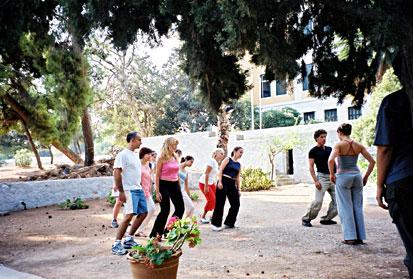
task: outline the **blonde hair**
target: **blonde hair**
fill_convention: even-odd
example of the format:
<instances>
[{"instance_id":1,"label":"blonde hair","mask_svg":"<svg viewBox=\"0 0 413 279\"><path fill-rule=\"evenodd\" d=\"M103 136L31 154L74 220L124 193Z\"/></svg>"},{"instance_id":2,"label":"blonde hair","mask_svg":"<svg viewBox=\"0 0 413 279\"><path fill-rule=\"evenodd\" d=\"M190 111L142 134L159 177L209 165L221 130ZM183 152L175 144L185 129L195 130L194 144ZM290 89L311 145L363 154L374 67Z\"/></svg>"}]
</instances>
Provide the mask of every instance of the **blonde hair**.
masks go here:
<instances>
[{"instance_id":1,"label":"blonde hair","mask_svg":"<svg viewBox=\"0 0 413 279\"><path fill-rule=\"evenodd\" d=\"M212 154L212 158L216 159L215 158L215 156L219 153L225 154L225 153L224 149L220 148L216 148Z\"/></svg>"},{"instance_id":2,"label":"blonde hair","mask_svg":"<svg viewBox=\"0 0 413 279\"><path fill-rule=\"evenodd\" d=\"M171 152L169 148L172 145L178 144L179 142L176 138L172 137L167 137L169 138L166 138L161 149L161 153L160 158L161 161L167 161L173 158L177 159L175 152Z\"/></svg>"}]
</instances>

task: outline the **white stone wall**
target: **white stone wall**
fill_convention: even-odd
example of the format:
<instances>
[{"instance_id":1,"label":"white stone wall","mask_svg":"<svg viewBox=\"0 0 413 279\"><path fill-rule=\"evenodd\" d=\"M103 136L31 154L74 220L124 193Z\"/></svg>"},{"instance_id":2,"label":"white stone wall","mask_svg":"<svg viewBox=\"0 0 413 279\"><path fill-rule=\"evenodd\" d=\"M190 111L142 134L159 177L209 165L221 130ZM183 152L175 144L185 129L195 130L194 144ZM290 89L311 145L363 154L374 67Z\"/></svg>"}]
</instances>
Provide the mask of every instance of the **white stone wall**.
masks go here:
<instances>
[{"instance_id":1,"label":"white stone wall","mask_svg":"<svg viewBox=\"0 0 413 279\"><path fill-rule=\"evenodd\" d=\"M287 135L293 132L298 134L304 144L299 148L293 150L294 170L294 178L298 181L308 182L310 178L308 170L308 150L315 145L313 134L316 129L324 129L328 132L327 145L332 146L337 140L336 130L339 124L336 122L329 123L324 123L277 128L245 131L233 131L230 133L229 146L229 151L236 146L242 146L244 149L244 155L241 161L242 167L252 167L261 168L267 172L271 172L270 164L267 152L268 146L268 142L274 137ZM192 155L195 159L194 164L190 171L195 172L194 176L199 175L205 169L205 164L215 148L217 141L217 136L210 137L208 131L188 134L178 134L174 135L179 141L178 148L183 151L183 156L188 155ZM156 150L159 154L163 141L168 136L159 136L157 137L143 138L143 146ZM286 173L286 154L279 154L277 157L277 170ZM241 135L245 138L237 141L237 135ZM196 184L196 176L191 179Z\"/></svg>"}]
</instances>

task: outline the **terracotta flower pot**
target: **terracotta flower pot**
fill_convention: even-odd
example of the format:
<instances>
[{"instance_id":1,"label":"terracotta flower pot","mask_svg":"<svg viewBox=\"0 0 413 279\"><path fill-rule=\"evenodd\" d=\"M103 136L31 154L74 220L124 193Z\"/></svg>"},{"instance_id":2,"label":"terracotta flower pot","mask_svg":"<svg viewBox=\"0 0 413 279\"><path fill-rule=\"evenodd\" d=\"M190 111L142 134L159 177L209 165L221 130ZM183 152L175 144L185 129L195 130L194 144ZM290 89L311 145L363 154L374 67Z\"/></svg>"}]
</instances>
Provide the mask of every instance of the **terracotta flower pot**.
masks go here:
<instances>
[{"instance_id":1,"label":"terracotta flower pot","mask_svg":"<svg viewBox=\"0 0 413 279\"><path fill-rule=\"evenodd\" d=\"M179 262L179 258L182 254L182 250L180 250L174 254L173 254L171 258L167 260L162 264L153 268L149 268L142 260L137 260L131 257L127 257L130 263L132 274L134 279L177 279L177 273Z\"/></svg>"}]
</instances>

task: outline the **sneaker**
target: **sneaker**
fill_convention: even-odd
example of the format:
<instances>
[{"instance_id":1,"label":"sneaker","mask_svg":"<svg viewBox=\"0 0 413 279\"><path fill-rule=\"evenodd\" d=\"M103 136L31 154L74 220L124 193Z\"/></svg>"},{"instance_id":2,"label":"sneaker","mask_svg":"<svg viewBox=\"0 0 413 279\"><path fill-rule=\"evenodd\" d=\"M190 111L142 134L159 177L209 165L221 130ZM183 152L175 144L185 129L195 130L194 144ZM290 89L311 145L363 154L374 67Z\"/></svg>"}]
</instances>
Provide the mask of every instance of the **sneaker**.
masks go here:
<instances>
[{"instance_id":1,"label":"sneaker","mask_svg":"<svg viewBox=\"0 0 413 279\"><path fill-rule=\"evenodd\" d=\"M306 227L312 227L312 225L310 221L302 220L302 225Z\"/></svg>"},{"instance_id":2,"label":"sneaker","mask_svg":"<svg viewBox=\"0 0 413 279\"><path fill-rule=\"evenodd\" d=\"M320 224L325 225L332 225L337 224L337 222L332 220L322 220L321 219Z\"/></svg>"},{"instance_id":3,"label":"sneaker","mask_svg":"<svg viewBox=\"0 0 413 279\"><path fill-rule=\"evenodd\" d=\"M111 249L112 253L113 254L121 256L127 254L127 250L123 247L121 242L115 242L117 243L113 244Z\"/></svg>"},{"instance_id":4,"label":"sneaker","mask_svg":"<svg viewBox=\"0 0 413 279\"><path fill-rule=\"evenodd\" d=\"M209 224L210 222L210 220L205 218L201 218L200 220L201 224Z\"/></svg>"},{"instance_id":5,"label":"sneaker","mask_svg":"<svg viewBox=\"0 0 413 279\"><path fill-rule=\"evenodd\" d=\"M116 219L113 219L111 223L111 227L114 228L118 228L119 226L119 225Z\"/></svg>"},{"instance_id":6,"label":"sneaker","mask_svg":"<svg viewBox=\"0 0 413 279\"><path fill-rule=\"evenodd\" d=\"M123 245L123 246L125 249L129 249L133 247L134 246L140 246L140 244L138 244L138 243L134 241L133 237L128 237L124 240Z\"/></svg>"},{"instance_id":7,"label":"sneaker","mask_svg":"<svg viewBox=\"0 0 413 279\"><path fill-rule=\"evenodd\" d=\"M211 225L212 227L212 231L214 231L218 232L223 230L223 228L221 227L216 227L218 226Z\"/></svg>"}]
</instances>

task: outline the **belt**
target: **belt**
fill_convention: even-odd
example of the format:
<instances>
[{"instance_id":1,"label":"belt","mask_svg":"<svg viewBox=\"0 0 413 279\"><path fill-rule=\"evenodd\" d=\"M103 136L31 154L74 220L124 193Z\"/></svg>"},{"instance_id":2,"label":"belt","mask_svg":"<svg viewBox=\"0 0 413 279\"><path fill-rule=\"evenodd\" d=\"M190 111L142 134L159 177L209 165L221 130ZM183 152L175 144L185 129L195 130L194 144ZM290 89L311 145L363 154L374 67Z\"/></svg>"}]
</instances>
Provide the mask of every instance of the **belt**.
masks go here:
<instances>
[{"instance_id":1,"label":"belt","mask_svg":"<svg viewBox=\"0 0 413 279\"><path fill-rule=\"evenodd\" d=\"M223 175L223 176L231 179L236 180L236 178L234 178L228 175L224 174Z\"/></svg>"}]
</instances>

